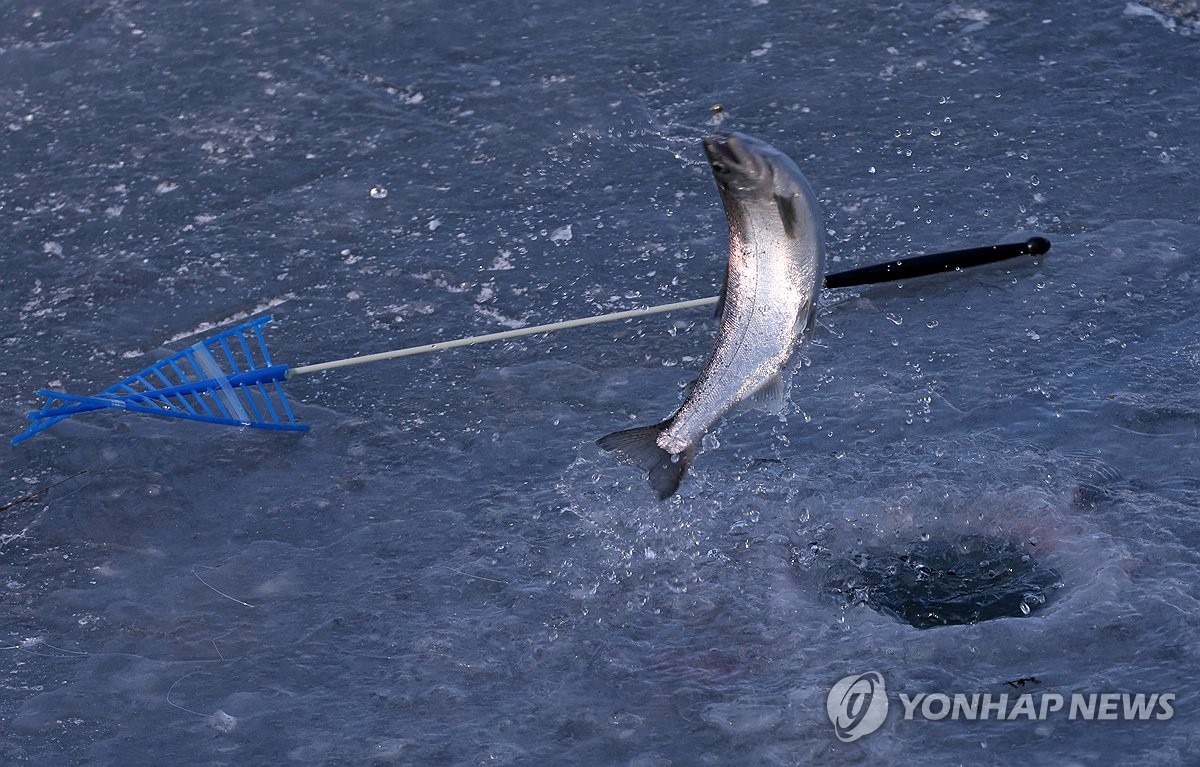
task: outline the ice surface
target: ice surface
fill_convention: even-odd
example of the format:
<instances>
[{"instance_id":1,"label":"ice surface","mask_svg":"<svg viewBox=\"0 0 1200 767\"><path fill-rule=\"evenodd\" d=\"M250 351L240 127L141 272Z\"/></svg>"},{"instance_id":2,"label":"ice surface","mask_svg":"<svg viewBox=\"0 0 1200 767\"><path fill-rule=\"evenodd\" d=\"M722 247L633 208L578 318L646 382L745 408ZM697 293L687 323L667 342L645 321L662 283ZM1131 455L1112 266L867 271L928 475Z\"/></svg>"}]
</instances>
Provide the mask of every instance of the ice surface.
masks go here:
<instances>
[{"instance_id":1,"label":"ice surface","mask_svg":"<svg viewBox=\"0 0 1200 767\"><path fill-rule=\"evenodd\" d=\"M16 3L0 7L0 214L7 236L0 282L0 413L15 435L42 387L95 392L194 340L188 333L270 308L273 356L293 365L716 293L724 267L725 224L699 142L720 102L725 126L760 136L793 155L823 199L833 271L917 253L1045 234L1055 244L1047 258L825 295L816 334L791 379L788 418L746 411L724 423L675 500L656 503L642 478L593 446L598 435L667 416L708 352L715 321L703 310L293 379L286 387L312 433L281 435L105 414L69 420L5 455L0 518L1 763L10 764L499 764L1196 763L1200 653L1200 480L1196 478L1200 359L1200 215L1194 191L1200 141L1200 49L1182 14L1173 30L1112 4L652 2L634 9L555 1L519 8L493 3ZM834 592L829 571L916 546L967 540L1019 548L1063 585L1031 614L921 630ZM886 722L879 733L840 744L825 714L825 693L839 678L871 669L897 691L1003 692L1022 679L1028 691L1176 692L1175 718L1148 722Z\"/></svg>"}]
</instances>

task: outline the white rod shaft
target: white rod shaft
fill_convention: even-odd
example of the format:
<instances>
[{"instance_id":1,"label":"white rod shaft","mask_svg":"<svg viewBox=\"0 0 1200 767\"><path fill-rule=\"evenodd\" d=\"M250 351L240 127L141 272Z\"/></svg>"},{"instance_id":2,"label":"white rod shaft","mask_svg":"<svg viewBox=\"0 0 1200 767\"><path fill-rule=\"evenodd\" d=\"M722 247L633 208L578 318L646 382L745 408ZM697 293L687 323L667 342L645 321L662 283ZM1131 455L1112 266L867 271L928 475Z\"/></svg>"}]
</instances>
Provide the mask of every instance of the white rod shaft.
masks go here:
<instances>
[{"instance_id":1,"label":"white rod shaft","mask_svg":"<svg viewBox=\"0 0 1200 767\"><path fill-rule=\"evenodd\" d=\"M720 297L710 297L600 315L441 342L291 368L288 376L319 372L344 367L426 353L436 352L476 344L500 341L530 335L545 333L603 323L680 310L684 310L716 304Z\"/></svg>"}]
</instances>

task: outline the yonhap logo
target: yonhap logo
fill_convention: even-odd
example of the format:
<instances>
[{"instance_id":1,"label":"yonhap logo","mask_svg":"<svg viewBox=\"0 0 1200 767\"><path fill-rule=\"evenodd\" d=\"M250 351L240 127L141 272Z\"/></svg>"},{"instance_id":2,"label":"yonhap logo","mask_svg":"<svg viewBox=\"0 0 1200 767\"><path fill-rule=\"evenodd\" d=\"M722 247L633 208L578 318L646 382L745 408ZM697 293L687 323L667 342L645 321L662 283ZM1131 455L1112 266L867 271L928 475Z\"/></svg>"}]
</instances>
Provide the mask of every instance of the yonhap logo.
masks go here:
<instances>
[{"instance_id":1,"label":"yonhap logo","mask_svg":"<svg viewBox=\"0 0 1200 767\"><path fill-rule=\"evenodd\" d=\"M837 737L844 742L851 742L877 730L886 719L888 704L885 681L879 672L868 672L845 677L832 686L827 699L827 713L834 726Z\"/></svg>"},{"instance_id":2,"label":"yonhap logo","mask_svg":"<svg viewBox=\"0 0 1200 767\"><path fill-rule=\"evenodd\" d=\"M959 720L977 722L1026 720L1041 721L1057 718L1069 721L1167 721L1175 717L1176 693L1083 692L1061 693L1048 689L1014 695L989 692L955 693L933 692L895 693L903 709L898 721L906 722L918 719L928 722ZM889 700L882 673L871 671L844 677L829 690L826 705L827 714L840 741L850 743L878 730L888 716Z\"/></svg>"}]
</instances>

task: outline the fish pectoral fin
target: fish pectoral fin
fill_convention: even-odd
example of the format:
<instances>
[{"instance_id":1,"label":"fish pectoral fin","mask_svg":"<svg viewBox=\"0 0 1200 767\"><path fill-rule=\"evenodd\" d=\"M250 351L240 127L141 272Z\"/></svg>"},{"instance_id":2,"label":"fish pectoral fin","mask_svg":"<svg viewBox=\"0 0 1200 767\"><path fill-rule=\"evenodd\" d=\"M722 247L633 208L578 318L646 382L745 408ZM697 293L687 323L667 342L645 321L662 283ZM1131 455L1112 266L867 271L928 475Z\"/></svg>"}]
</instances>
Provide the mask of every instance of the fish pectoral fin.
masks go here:
<instances>
[{"instance_id":1,"label":"fish pectoral fin","mask_svg":"<svg viewBox=\"0 0 1200 767\"><path fill-rule=\"evenodd\" d=\"M780 219L787 237L793 240L797 238L797 220L795 202L794 196L784 196L776 194L774 198L776 203Z\"/></svg>"},{"instance_id":2,"label":"fish pectoral fin","mask_svg":"<svg viewBox=\"0 0 1200 767\"><path fill-rule=\"evenodd\" d=\"M754 407L775 414L783 413L786 401L785 385L781 374L775 374L751 396L750 400Z\"/></svg>"},{"instance_id":3,"label":"fish pectoral fin","mask_svg":"<svg viewBox=\"0 0 1200 767\"><path fill-rule=\"evenodd\" d=\"M616 455L622 462L645 470L650 484L661 501L675 494L696 452L692 447L680 454L673 454L658 446L657 441L660 434L671 425L673 418L658 424L614 432L597 440L597 446Z\"/></svg>"}]
</instances>

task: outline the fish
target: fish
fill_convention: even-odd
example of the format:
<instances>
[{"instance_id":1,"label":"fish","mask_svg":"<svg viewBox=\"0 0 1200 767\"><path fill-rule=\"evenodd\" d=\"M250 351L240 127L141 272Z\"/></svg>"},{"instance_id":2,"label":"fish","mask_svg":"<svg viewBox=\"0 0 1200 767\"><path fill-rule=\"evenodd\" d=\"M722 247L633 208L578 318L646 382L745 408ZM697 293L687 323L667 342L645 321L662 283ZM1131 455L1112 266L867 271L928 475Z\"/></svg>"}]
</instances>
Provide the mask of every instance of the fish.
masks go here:
<instances>
[{"instance_id":1,"label":"fish","mask_svg":"<svg viewBox=\"0 0 1200 767\"><path fill-rule=\"evenodd\" d=\"M751 399L781 407L784 399L782 375L795 349L808 339L825 268L824 222L812 187L792 159L766 142L738 132L718 132L703 138L703 145L722 200L728 226L730 249L725 281L718 307L719 322L713 349L699 377L685 390L684 403L672 416L656 424L613 432L597 440L597 445L625 463L646 471L649 484L661 501L674 495L693 461L705 433L738 404Z\"/></svg>"}]
</instances>

